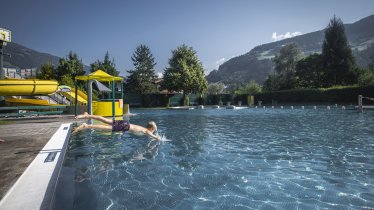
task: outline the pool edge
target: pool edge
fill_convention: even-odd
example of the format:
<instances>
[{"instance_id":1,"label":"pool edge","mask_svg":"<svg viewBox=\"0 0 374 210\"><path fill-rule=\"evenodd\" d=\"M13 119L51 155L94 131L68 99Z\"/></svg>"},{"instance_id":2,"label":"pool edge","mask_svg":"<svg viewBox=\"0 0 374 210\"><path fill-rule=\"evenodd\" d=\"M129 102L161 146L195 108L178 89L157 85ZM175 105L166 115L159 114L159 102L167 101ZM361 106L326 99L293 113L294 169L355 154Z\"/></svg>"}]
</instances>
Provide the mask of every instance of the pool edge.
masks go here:
<instances>
[{"instance_id":1,"label":"pool edge","mask_svg":"<svg viewBox=\"0 0 374 210\"><path fill-rule=\"evenodd\" d=\"M65 123L60 126L43 148L37 155L11 188L7 192L0 202L0 209L49 209L53 196L57 178L59 173L66 149L67 143L70 136L71 123Z\"/></svg>"}]
</instances>

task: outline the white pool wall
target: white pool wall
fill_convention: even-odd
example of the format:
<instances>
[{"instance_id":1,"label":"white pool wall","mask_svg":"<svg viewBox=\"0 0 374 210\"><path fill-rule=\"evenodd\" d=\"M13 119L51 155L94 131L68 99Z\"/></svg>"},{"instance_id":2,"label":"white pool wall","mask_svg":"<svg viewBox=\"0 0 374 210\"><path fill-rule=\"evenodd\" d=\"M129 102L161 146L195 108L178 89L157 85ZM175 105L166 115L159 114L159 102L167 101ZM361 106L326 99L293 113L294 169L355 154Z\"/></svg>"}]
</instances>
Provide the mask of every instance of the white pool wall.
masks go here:
<instances>
[{"instance_id":1,"label":"white pool wall","mask_svg":"<svg viewBox=\"0 0 374 210\"><path fill-rule=\"evenodd\" d=\"M26 209L30 210L45 209L49 209L52 199L58 175L61 167L70 133L71 123L67 124L62 124L56 132L47 143L15 183L8 191L0 202L0 210L22 210Z\"/></svg>"}]
</instances>

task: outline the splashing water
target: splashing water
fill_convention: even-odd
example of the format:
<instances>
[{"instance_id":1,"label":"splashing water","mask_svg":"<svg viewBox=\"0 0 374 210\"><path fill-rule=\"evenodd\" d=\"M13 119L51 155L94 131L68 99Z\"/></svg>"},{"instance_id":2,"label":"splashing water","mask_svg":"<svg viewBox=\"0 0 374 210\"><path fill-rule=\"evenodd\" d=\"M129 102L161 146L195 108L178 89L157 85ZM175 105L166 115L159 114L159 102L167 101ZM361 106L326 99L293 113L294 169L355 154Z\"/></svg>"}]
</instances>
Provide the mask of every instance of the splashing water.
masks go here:
<instances>
[{"instance_id":1,"label":"splashing water","mask_svg":"<svg viewBox=\"0 0 374 210\"><path fill-rule=\"evenodd\" d=\"M173 141L171 140L166 138L166 135L160 132L160 134L157 130L156 135L158 138L159 136L159 141L164 142Z\"/></svg>"}]
</instances>

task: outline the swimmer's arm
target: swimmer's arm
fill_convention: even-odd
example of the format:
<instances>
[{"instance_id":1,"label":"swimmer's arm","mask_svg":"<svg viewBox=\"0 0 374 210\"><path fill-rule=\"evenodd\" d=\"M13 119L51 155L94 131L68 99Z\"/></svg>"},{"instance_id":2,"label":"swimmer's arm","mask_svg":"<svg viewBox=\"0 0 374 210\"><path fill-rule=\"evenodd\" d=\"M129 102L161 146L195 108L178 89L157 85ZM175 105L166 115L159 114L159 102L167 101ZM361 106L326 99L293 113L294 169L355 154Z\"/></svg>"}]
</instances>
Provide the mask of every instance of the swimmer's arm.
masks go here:
<instances>
[{"instance_id":1,"label":"swimmer's arm","mask_svg":"<svg viewBox=\"0 0 374 210\"><path fill-rule=\"evenodd\" d=\"M155 135L151 132L147 130L146 133L146 134L156 140L161 140L160 137L159 137Z\"/></svg>"}]
</instances>

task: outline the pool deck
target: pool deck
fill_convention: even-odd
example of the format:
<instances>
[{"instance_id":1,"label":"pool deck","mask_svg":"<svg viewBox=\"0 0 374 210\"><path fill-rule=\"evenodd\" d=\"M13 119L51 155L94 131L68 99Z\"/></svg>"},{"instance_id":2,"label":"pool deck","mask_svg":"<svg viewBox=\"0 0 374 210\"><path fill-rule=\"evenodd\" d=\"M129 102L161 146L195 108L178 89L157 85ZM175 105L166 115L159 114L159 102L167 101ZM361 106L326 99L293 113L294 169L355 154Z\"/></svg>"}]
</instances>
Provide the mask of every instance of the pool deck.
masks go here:
<instances>
[{"instance_id":1,"label":"pool deck","mask_svg":"<svg viewBox=\"0 0 374 210\"><path fill-rule=\"evenodd\" d=\"M54 116L39 117L23 118L5 118L7 119L0 118L0 139L5 141L0 143L0 152L1 156L0 163L0 199L2 199L8 191L33 160L48 141L63 123L70 123L77 122L72 115L58 115Z\"/></svg>"}]
</instances>

